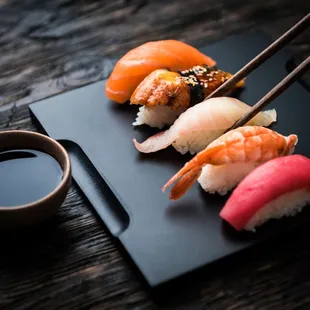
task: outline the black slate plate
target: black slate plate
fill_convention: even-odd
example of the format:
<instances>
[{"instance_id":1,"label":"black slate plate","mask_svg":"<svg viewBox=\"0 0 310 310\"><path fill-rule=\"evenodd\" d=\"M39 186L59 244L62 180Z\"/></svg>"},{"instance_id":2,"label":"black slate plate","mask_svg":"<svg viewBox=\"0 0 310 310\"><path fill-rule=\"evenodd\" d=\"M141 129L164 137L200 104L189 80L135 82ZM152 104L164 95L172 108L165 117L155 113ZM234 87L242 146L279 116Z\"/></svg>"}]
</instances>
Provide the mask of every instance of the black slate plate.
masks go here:
<instances>
[{"instance_id":1,"label":"black slate plate","mask_svg":"<svg viewBox=\"0 0 310 310\"><path fill-rule=\"evenodd\" d=\"M92 204L110 231L121 243L150 286L157 287L161 284L251 246L263 240L299 224L308 217L307 210L294 218L272 221L261 228L256 234L238 233L221 220L218 215L227 198L209 195L203 192L197 183L185 197L176 202L170 202L168 195L161 192L161 187L188 160L189 156L182 156L171 148L146 156L139 154L133 146L132 140L135 136L140 142L156 131L142 126L138 129L131 126L137 111L137 107L122 106L107 100L104 93L105 81L101 81L30 105L30 110L49 136L61 141L70 153L73 169L73 177ZM276 107L278 115L278 122L272 129L286 135L294 133L300 137L296 152L310 157L309 128L308 118L310 114L310 93L297 81L268 108ZM263 34L256 32L245 33L199 49L216 59L220 68L234 73L272 42ZM238 97L243 101L252 105L287 74L286 66L291 57L282 51L248 76L245 89Z\"/></svg>"}]
</instances>

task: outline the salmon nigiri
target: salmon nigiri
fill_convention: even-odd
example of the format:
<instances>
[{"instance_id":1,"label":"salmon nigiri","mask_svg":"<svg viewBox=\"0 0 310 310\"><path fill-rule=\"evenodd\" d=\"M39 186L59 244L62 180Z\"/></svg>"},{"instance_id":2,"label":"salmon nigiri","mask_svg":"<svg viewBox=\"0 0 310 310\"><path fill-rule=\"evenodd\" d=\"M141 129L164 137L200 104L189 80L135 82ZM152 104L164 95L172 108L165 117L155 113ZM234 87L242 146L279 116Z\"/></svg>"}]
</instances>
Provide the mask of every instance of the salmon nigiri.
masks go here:
<instances>
[{"instance_id":1,"label":"salmon nigiri","mask_svg":"<svg viewBox=\"0 0 310 310\"><path fill-rule=\"evenodd\" d=\"M143 44L127 52L117 63L106 84L106 94L108 98L119 103L124 103L129 100L134 91L144 78L156 69L168 69L172 71L186 70L196 65L204 65L213 66L217 63L214 60L200 52L195 48L183 42L175 40L161 40L157 41L151 41Z\"/></svg>"},{"instance_id":2,"label":"salmon nigiri","mask_svg":"<svg viewBox=\"0 0 310 310\"><path fill-rule=\"evenodd\" d=\"M258 166L272 159L292 154L298 141L297 135L292 134L288 136L284 136L268 128L257 126L244 126L227 132L209 145L192 159L176 174L164 185L163 191L174 182L177 182L172 189L170 195L170 199L175 200L183 196L197 180L205 191L211 193L217 192L222 195L224 195L233 188L247 175Z\"/></svg>"},{"instance_id":3,"label":"salmon nigiri","mask_svg":"<svg viewBox=\"0 0 310 310\"><path fill-rule=\"evenodd\" d=\"M304 156L297 154L274 159L267 162L257 168L244 178L230 196L220 214L221 217L238 231L244 230L255 231L257 227L272 219L276 220L286 216L293 216L302 210L306 205L310 203L310 159Z\"/></svg>"}]
</instances>

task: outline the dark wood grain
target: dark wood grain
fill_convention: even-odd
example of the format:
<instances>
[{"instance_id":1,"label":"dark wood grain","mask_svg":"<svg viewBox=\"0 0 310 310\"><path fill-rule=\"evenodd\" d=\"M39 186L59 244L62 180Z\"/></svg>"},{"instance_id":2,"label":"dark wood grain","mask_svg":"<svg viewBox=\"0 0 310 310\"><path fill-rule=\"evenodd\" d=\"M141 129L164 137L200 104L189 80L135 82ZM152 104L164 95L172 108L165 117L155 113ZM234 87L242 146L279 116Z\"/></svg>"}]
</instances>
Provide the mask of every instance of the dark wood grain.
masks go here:
<instances>
[{"instance_id":1,"label":"dark wood grain","mask_svg":"<svg viewBox=\"0 0 310 310\"><path fill-rule=\"evenodd\" d=\"M31 102L102 79L108 75L117 59L129 49L149 40L167 38L179 39L198 46L253 27L261 28L275 39L310 11L310 1L298 0L241 1L231 0L156 1L40 0L0 0L0 130L18 129L37 130L30 120L27 106ZM65 203L54 218L35 232L29 231L21 237L0 235L0 309L158 309L96 217L91 207L73 184ZM211 275L203 274L193 283L188 284L187 295L183 292L172 296L171 301L160 308L167 309L310 309L310 230L306 227L302 227L291 234L283 236L252 250L254 256L246 255L231 261ZM293 53L299 63L310 54L309 30L290 43L287 49Z\"/></svg>"}]
</instances>

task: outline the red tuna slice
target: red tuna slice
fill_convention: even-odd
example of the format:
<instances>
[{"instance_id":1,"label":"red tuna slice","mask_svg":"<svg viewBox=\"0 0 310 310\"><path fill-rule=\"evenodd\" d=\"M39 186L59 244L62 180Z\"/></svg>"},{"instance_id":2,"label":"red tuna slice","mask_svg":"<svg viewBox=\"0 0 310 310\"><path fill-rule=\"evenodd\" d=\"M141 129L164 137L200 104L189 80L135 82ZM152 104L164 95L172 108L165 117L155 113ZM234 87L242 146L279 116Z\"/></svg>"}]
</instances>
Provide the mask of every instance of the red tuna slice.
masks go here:
<instances>
[{"instance_id":1,"label":"red tuna slice","mask_svg":"<svg viewBox=\"0 0 310 310\"><path fill-rule=\"evenodd\" d=\"M220 216L237 230L239 231L245 228L247 224L254 215L266 205L276 199L283 195L297 190L306 189L310 189L310 159L301 155L293 155L281 157L271 160L261 165L255 169L241 181L230 197L221 211Z\"/></svg>"}]
</instances>

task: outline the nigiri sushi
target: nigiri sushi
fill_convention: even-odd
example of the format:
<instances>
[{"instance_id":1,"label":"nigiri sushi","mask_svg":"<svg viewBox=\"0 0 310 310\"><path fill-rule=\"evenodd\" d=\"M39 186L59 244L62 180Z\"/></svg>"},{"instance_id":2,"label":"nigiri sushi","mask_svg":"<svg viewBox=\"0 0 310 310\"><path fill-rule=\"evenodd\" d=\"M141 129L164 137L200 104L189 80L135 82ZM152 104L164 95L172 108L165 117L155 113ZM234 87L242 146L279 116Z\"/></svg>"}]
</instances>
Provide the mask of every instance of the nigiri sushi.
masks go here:
<instances>
[{"instance_id":1,"label":"nigiri sushi","mask_svg":"<svg viewBox=\"0 0 310 310\"><path fill-rule=\"evenodd\" d=\"M211 143L202 151L198 153L195 157L185 164L183 168L177 173L162 187L163 192L172 184L176 182L170 193L170 199L175 200L183 196L197 180L201 186L206 192L224 195L233 188L248 174L255 168L261 164L271 159L292 154L298 141L297 135L293 134L288 136L284 136L270 129L259 126L244 126L229 131Z\"/></svg>"},{"instance_id":2,"label":"nigiri sushi","mask_svg":"<svg viewBox=\"0 0 310 310\"><path fill-rule=\"evenodd\" d=\"M138 87L135 90L130 100L130 104L142 105L139 109L137 116L133 124L135 126L139 126L144 124L161 129L166 125L171 125L178 117L182 113L190 106L191 98L191 92L189 87L181 77L179 73L166 70L167 69L159 69L154 71L142 81Z\"/></svg>"},{"instance_id":3,"label":"nigiri sushi","mask_svg":"<svg viewBox=\"0 0 310 310\"><path fill-rule=\"evenodd\" d=\"M272 219L279 219L285 216L292 216L301 211L306 205L310 203L310 159L301 155L291 155L271 160L258 167L242 180L227 201L220 213L220 216L238 231L244 230L255 231L257 227Z\"/></svg>"},{"instance_id":4,"label":"nigiri sushi","mask_svg":"<svg viewBox=\"0 0 310 310\"><path fill-rule=\"evenodd\" d=\"M150 137L140 144L133 138L135 147L141 152L146 153L155 152L166 148L171 145L182 154L189 152L193 154L200 152L210 143L219 137L241 117L252 108L250 106L237 99L230 97L216 97L204 101L188 109L183 113L179 117L170 128L165 131L156 134ZM249 125L268 126L277 120L277 112L273 109L259 113L246 124Z\"/></svg>"},{"instance_id":5,"label":"nigiri sushi","mask_svg":"<svg viewBox=\"0 0 310 310\"><path fill-rule=\"evenodd\" d=\"M147 76L156 69L168 69L172 71L185 70L197 65L202 65L204 64L212 67L216 65L216 62L211 58L198 51L197 49L183 42L175 40L160 40L158 41L151 41L143 44L127 52L116 64L107 82L105 91L108 98L119 103L124 103L129 100L134 91L143 80Z\"/></svg>"},{"instance_id":6,"label":"nigiri sushi","mask_svg":"<svg viewBox=\"0 0 310 310\"><path fill-rule=\"evenodd\" d=\"M190 107L202 101L217 88L225 82L231 75L231 74L213 67L203 66L195 66L192 68L179 72L175 72L164 69L158 69L149 74L138 86L133 93L130 99L130 104L141 105L136 119L132 125L139 126L144 124L161 129L166 125L172 125L176 118ZM232 89L240 88L245 84L243 79Z\"/></svg>"}]
</instances>

